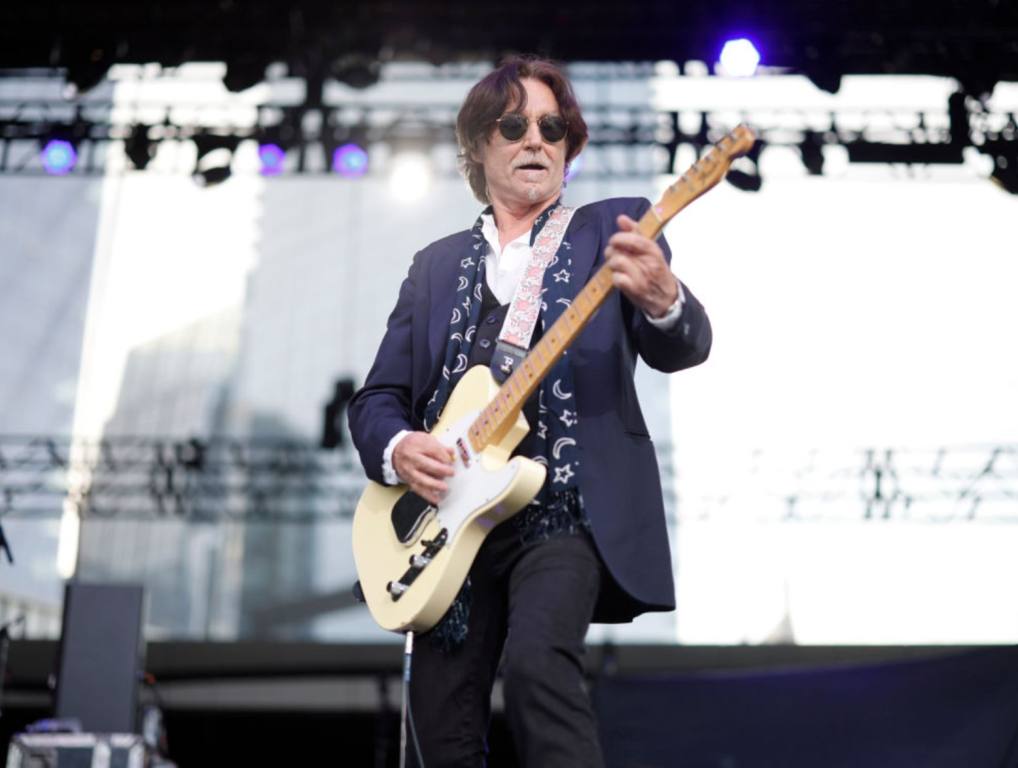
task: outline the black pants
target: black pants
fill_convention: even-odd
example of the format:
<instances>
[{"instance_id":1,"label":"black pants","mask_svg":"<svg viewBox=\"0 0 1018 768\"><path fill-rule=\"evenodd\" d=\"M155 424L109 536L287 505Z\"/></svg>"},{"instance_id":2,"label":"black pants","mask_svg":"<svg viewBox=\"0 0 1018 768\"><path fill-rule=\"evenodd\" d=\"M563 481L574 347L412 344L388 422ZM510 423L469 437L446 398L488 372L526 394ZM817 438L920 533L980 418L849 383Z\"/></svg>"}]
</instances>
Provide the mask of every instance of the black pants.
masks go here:
<instances>
[{"instance_id":1,"label":"black pants","mask_svg":"<svg viewBox=\"0 0 1018 768\"><path fill-rule=\"evenodd\" d=\"M414 644L410 704L426 768L483 767L490 714L490 696L500 658L504 649L503 679L507 719L521 765L531 768L598 768L603 765L594 716L584 684L582 664L583 644L598 594L601 563L587 534L563 534L523 546L512 524L501 525L487 537L471 570L471 606L466 641L452 650L443 650L425 633Z\"/></svg>"}]
</instances>

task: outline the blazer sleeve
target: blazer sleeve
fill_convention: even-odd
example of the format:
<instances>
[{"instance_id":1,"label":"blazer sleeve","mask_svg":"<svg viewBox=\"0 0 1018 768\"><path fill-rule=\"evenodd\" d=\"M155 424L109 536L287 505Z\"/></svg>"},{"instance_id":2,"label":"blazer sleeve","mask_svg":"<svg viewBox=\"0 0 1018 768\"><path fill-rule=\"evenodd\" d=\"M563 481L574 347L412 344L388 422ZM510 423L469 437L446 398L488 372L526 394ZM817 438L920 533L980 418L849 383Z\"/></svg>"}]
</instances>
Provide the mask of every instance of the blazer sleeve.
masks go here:
<instances>
[{"instance_id":1,"label":"blazer sleeve","mask_svg":"<svg viewBox=\"0 0 1018 768\"><path fill-rule=\"evenodd\" d=\"M681 313L674 327L666 331L657 328L647 320L643 312L625 297L621 296L624 314L628 324L631 337L640 356L650 367L668 373L698 365L707 359L712 345L712 330L705 309L686 285L682 282L685 299ZM650 201L641 198L635 211L627 214L637 220L650 208ZM671 264L671 252L666 239L662 236L657 240L667 261ZM615 232L614 218L610 225Z\"/></svg>"},{"instance_id":2,"label":"blazer sleeve","mask_svg":"<svg viewBox=\"0 0 1018 768\"><path fill-rule=\"evenodd\" d=\"M348 420L351 436L367 476L375 482L384 483L382 474L383 452L393 436L401 430L413 430L411 419L413 356L412 341L412 318L418 289L424 279L418 253L414 258L406 278L401 285L396 305L387 321L387 327L375 359L362 388L355 394L348 407Z\"/></svg>"}]
</instances>

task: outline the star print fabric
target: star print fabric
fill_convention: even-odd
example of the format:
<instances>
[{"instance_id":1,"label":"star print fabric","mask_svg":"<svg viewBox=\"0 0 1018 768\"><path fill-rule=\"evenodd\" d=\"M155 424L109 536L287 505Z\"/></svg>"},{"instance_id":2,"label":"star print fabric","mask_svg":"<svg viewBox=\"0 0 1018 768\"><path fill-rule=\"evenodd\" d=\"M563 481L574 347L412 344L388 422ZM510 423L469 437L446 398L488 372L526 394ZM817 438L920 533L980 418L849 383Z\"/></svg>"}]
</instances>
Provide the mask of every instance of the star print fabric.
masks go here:
<instances>
[{"instance_id":1,"label":"star print fabric","mask_svg":"<svg viewBox=\"0 0 1018 768\"><path fill-rule=\"evenodd\" d=\"M579 471L579 449L574 431L579 420L568 348L542 383L539 390L538 423L529 427L536 432L531 458L548 467L548 478L534 503L547 504L548 495L577 487L576 476ZM451 391L465 372L482 310L488 243L483 233L483 219L478 217L470 233L470 252L460 260L456 298L449 324L449 335L438 385L425 410L425 427L431 430L437 423ZM564 236L562 243L545 270L541 299L541 324L543 332L547 331L570 305L577 290L572 272L572 246ZM536 240L559 204L555 203L536 219L530 232L530 246Z\"/></svg>"},{"instance_id":2,"label":"star print fabric","mask_svg":"<svg viewBox=\"0 0 1018 768\"><path fill-rule=\"evenodd\" d=\"M537 424L530 424L534 434L530 458L544 465L548 470L545 482L537 497L510 520L524 546L559 535L589 531L578 487L579 451L574 433L578 419L572 373L567 350L539 387ZM425 408L424 423L429 431L438 420L451 391L466 370L482 313L487 246L480 217L472 230L471 253L460 260L456 302L450 320L448 339L439 384ZM565 238L544 273L541 296L541 328L544 333L571 303L576 287L572 275L571 245ZM445 615L429 633L430 641L444 652L452 652L466 639L470 610L470 588L468 579ZM552 206L538 217L531 232L531 246L534 241L556 206Z\"/></svg>"},{"instance_id":3,"label":"star print fabric","mask_svg":"<svg viewBox=\"0 0 1018 768\"><path fill-rule=\"evenodd\" d=\"M449 333L441 375L436 389L426 406L423 418L424 427L430 431L437 422L451 392L467 368L470 352L482 309L487 245L482 233L482 220L479 216L471 232L471 253L461 259L456 299L450 320Z\"/></svg>"},{"instance_id":4,"label":"star print fabric","mask_svg":"<svg viewBox=\"0 0 1018 768\"><path fill-rule=\"evenodd\" d=\"M576 477L579 467L579 450L575 434L578 418L569 353L567 349L553 367L539 387L537 424L530 427L536 431L531 458L545 466L548 472L544 485L534 503L543 506L548 504L552 496L577 487ZM571 246L567 238L563 236L559 247L545 267L542 289L540 322L542 333L546 332L569 306L576 292L576 280L572 280ZM532 247L559 204L557 203L538 216L532 229L531 242Z\"/></svg>"},{"instance_id":5,"label":"star print fabric","mask_svg":"<svg viewBox=\"0 0 1018 768\"><path fill-rule=\"evenodd\" d=\"M579 470L579 450L574 432L578 418L568 349L554 366L540 386L537 425L531 425L536 437L531 458L548 468L547 478L535 502L543 505L550 494L577 487L576 477ZM439 384L425 408L424 423L429 431L437 421L451 391L465 372L482 311L487 245L482 232L483 220L479 217L471 232L471 251L461 259L456 300L450 320L448 339ZM572 276L571 244L564 238L545 269L542 287L540 322L544 333L570 305L577 289ZM531 231L531 247L557 206L557 202L538 216Z\"/></svg>"}]
</instances>

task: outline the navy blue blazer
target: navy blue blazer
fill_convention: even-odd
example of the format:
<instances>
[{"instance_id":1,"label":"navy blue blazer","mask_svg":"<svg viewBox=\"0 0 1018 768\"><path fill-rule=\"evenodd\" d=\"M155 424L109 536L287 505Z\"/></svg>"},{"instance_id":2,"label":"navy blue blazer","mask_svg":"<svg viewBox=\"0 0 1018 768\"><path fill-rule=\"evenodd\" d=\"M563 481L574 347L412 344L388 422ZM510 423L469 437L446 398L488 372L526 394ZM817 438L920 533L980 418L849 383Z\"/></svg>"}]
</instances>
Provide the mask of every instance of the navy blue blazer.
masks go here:
<instances>
[{"instance_id":1,"label":"navy blue blazer","mask_svg":"<svg viewBox=\"0 0 1018 768\"><path fill-rule=\"evenodd\" d=\"M645 611L674 609L674 589L660 480L655 452L638 402L633 379L637 355L657 371L672 372L696 365L707 358L712 340L710 323L698 299L683 285L686 300L677 326L665 333L648 322L642 312L615 290L575 341L569 351L579 415L577 439L581 452L578 482L596 545L607 571L593 620L602 622L627 621ZM356 393L348 408L351 434L368 477L381 484L383 451L393 436L401 429L420 430L425 406L434 390L442 364L461 260L472 248L469 229L437 241L416 254L387 323L387 330L363 388ZM616 218L622 212L638 220L649 207L648 200L621 197L583 206L576 211L566 235L571 247L577 291L601 264L608 239L617 231ZM670 252L663 238L659 242L670 260Z\"/></svg>"}]
</instances>

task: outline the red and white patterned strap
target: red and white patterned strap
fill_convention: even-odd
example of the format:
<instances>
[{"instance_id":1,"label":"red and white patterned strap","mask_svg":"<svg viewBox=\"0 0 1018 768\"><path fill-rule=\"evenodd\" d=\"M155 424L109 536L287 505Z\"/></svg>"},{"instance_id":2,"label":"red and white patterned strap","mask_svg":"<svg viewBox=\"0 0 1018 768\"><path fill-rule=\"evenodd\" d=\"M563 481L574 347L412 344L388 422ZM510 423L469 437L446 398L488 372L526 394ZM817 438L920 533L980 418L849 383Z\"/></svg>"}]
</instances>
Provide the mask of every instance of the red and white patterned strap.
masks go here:
<instances>
[{"instance_id":1,"label":"red and white patterned strap","mask_svg":"<svg viewBox=\"0 0 1018 768\"><path fill-rule=\"evenodd\" d=\"M553 211L534 243L532 254L514 294L498 339L500 348L506 345L524 353L529 347L541 308L543 277L546 268L552 261L558 251L575 209L561 206Z\"/></svg>"}]
</instances>

